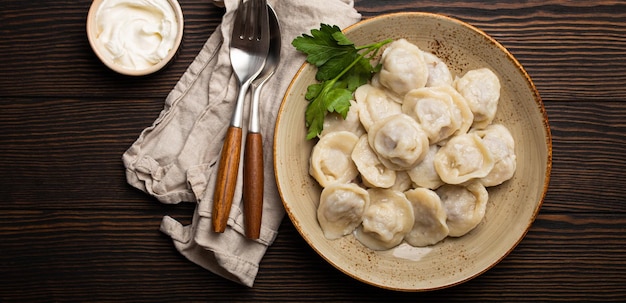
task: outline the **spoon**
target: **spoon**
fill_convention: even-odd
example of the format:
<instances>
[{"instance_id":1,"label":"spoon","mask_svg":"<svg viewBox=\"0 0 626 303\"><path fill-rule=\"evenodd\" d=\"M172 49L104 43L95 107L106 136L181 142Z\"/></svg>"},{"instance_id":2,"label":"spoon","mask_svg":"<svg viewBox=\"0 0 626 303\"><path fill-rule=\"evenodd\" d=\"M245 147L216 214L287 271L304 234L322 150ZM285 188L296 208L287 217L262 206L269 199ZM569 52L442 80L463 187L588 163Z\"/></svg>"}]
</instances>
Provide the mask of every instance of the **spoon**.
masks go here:
<instances>
[{"instance_id":1,"label":"spoon","mask_svg":"<svg viewBox=\"0 0 626 303\"><path fill-rule=\"evenodd\" d=\"M273 75L280 60L281 40L281 31L279 22L275 12L272 7L268 4L268 10L270 29L270 49L263 69L260 74L251 84L252 99L251 104L248 133L247 132L246 141L244 154L243 185L244 227L246 236L251 239L258 239L260 235L260 230L263 205L264 172L263 153L263 142L260 128L259 105L261 90L263 86Z\"/></svg>"}]
</instances>

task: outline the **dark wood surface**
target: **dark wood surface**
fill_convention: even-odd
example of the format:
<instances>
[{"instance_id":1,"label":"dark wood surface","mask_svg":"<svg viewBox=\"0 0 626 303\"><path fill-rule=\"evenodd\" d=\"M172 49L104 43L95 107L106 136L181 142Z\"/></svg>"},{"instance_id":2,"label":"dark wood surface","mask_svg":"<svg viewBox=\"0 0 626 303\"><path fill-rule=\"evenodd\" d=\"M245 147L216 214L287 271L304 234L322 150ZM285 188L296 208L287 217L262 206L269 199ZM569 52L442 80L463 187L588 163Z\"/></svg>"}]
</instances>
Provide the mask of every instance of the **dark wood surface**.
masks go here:
<instances>
[{"instance_id":1,"label":"dark wood surface","mask_svg":"<svg viewBox=\"0 0 626 303\"><path fill-rule=\"evenodd\" d=\"M208 0L180 0L186 20L184 44L175 62L161 73L145 78L127 78L105 69L92 52L85 36L85 23L90 1L0 0L0 30L0 302L133 301L160 302L215 301L415 301L439 299L449 301L542 301L547 300L626 301L626 58L626 1L499 1L357 0L355 5L365 18L388 12L425 11L449 15L479 27L505 45L529 71L544 101L553 135L553 167L550 188L537 219L520 245L495 267L469 282L448 289L422 293L403 293L379 289L351 279L324 261L307 245L287 218L282 222L279 235L264 257L254 288L246 288L219 277L186 260L157 228L165 213L189 223L193 205L168 206L127 185L120 156L161 111L165 97L221 20L223 12Z\"/></svg>"}]
</instances>

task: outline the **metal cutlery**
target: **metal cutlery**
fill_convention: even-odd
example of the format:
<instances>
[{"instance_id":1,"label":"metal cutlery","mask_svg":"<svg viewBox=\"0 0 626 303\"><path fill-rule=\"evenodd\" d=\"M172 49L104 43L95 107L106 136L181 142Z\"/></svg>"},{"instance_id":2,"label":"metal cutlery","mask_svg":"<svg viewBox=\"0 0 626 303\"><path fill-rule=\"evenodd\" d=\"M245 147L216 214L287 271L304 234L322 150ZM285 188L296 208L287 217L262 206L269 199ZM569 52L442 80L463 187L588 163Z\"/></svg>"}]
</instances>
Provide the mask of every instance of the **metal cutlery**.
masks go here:
<instances>
[{"instance_id":1,"label":"metal cutlery","mask_svg":"<svg viewBox=\"0 0 626 303\"><path fill-rule=\"evenodd\" d=\"M269 51L270 38L269 33L269 18L266 0L251 0L245 1L241 0L235 18L230 45L230 57L233 70L237 77L239 84L239 91L235 109L232 116L230 125L227 131L219 163L216 186L214 195L212 216L213 228L215 232L224 232L230 212L238 174L241 151L243 112L246 94L251 82L261 73Z\"/></svg>"}]
</instances>

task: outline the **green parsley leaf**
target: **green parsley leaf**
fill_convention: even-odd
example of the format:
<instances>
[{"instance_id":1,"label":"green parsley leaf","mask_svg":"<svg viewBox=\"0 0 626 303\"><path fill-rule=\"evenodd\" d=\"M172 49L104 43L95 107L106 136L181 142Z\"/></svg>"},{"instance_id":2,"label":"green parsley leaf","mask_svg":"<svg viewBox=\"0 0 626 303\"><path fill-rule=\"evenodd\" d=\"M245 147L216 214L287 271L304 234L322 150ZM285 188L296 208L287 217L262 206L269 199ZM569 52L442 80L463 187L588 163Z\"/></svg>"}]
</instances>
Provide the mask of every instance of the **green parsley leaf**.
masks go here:
<instances>
[{"instance_id":1,"label":"green parsley leaf","mask_svg":"<svg viewBox=\"0 0 626 303\"><path fill-rule=\"evenodd\" d=\"M340 57L355 51L353 45L343 45L345 41L340 44L338 42L333 36L336 32L341 32L339 27L322 24L320 29L311 30L311 35L304 34L296 38L292 41L292 45L296 47L297 50L307 54L307 62L319 67L325 64L329 60L335 57Z\"/></svg>"},{"instance_id":2,"label":"green parsley leaf","mask_svg":"<svg viewBox=\"0 0 626 303\"><path fill-rule=\"evenodd\" d=\"M375 72L376 68L371 65L369 59L365 58L361 58L354 66L351 70L351 72L346 80L348 82L347 87L349 90L354 91L359 87L367 83Z\"/></svg>"},{"instance_id":3,"label":"green parsley leaf","mask_svg":"<svg viewBox=\"0 0 626 303\"><path fill-rule=\"evenodd\" d=\"M310 102L305 113L306 125L309 129L307 136L308 140L315 138L323 129L323 124L326 112L335 112L341 115L345 120L350 106L350 101L352 97L352 92L343 88L333 88L325 94L325 102ZM321 112L324 112L324 115L320 115Z\"/></svg>"},{"instance_id":4,"label":"green parsley leaf","mask_svg":"<svg viewBox=\"0 0 626 303\"><path fill-rule=\"evenodd\" d=\"M323 88L323 84L319 83L314 84L310 85L307 88L307 92L304 98L310 101L314 100L318 95L319 95Z\"/></svg>"},{"instance_id":5,"label":"green parsley leaf","mask_svg":"<svg viewBox=\"0 0 626 303\"><path fill-rule=\"evenodd\" d=\"M336 40L339 45L354 45L354 43L347 38L341 31L335 31L337 32L333 32L332 37Z\"/></svg>"},{"instance_id":6,"label":"green parsley leaf","mask_svg":"<svg viewBox=\"0 0 626 303\"><path fill-rule=\"evenodd\" d=\"M330 59L323 65L318 67L318 70L316 74L316 80L320 81L324 81L329 80L334 78L338 75L345 69L346 65L351 63L359 55L355 52L353 53L347 53L341 56L337 56Z\"/></svg>"},{"instance_id":7,"label":"green parsley leaf","mask_svg":"<svg viewBox=\"0 0 626 303\"><path fill-rule=\"evenodd\" d=\"M345 119L347 115L350 105L350 100L352 96L352 92L346 89L338 88L330 91L327 96L327 100L330 100L329 105L328 103L326 109L330 112L337 112Z\"/></svg>"},{"instance_id":8,"label":"green parsley leaf","mask_svg":"<svg viewBox=\"0 0 626 303\"><path fill-rule=\"evenodd\" d=\"M326 114L334 112L339 114L345 119L349 111L352 95L357 88L370 80L374 73L380 70L380 66L371 66L371 61L377 54L381 47L392 41L391 38L380 42L358 47L343 34L338 26L332 26L325 24L321 24L319 29L311 29L311 35L303 34L292 41L293 47L307 55L306 60L317 67L316 78L319 82L308 86L305 99L309 101L305 114L305 124L308 129L307 139L312 139L318 136L323 130L323 124Z\"/></svg>"}]
</instances>

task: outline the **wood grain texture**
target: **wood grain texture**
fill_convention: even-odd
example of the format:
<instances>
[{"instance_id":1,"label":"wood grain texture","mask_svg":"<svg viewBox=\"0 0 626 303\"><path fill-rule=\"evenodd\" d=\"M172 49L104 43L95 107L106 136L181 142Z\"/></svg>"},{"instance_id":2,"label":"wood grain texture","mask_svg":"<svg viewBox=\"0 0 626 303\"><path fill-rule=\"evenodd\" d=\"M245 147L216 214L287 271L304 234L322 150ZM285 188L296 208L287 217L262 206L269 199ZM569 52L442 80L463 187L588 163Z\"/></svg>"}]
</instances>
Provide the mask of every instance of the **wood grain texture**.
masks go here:
<instances>
[{"instance_id":1,"label":"wood grain texture","mask_svg":"<svg viewBox=\"0 0 626 303\"><path fill-rule=\"evenodd\" d=\"M341 301L500 301L625 301L626 293L626 135L626 1L470 1L356 0L356 6L365 18L388 12L425 11L444 14L468 22L493 36L516 56L532 77L544 101L553 135L553 168L549 191L536 221L518 247L493 268L469 282L439 291L420 293L400 293L371 287L348 277L322 259L306 243L286 217L281 224L278 237L261 262L254 288L247 288L225 280L193 264L175 250L171 239L158 230L162 217L167 214L189 225L194 208L194 204L166 205L126 184L121 156L144 128L152 124L163 108L164 99L218 25L224 11L205 0L179 0L186 18L184 43L175 61L161 73L142 78L122 77L106 69L90 50L85 33L86 14L91 1L36 1L0 0L0 34L0 130L0 302L81 302L296 301L300 302Z\"/></svg>"},{"instance_id":2,"label":"wood grain texture","mask_svg":"<svg viewBox=\"0 0 626 303\"><path fill-rule=\"evenodd\" d=\"M230 126L227 131L220 157L216 183L213 200L212 222L214 231L221 233L225 231L231 208L239 172L239 168L242 142L242 128L238 127Z\"/></svg>"},{"instance_id":3,"label":"wood grain texture","mask_svg":"<svg viewBox=\"0 0 626 303\"><path fill-rule=\"evenodd\" d=\"M243 180L244 227L246 236L251 239L258 239L260 235L260 230L262 221L264 182L263 143L261 134L249 132L246 137L244 157Z\"/></svg>"}]
</instances>

